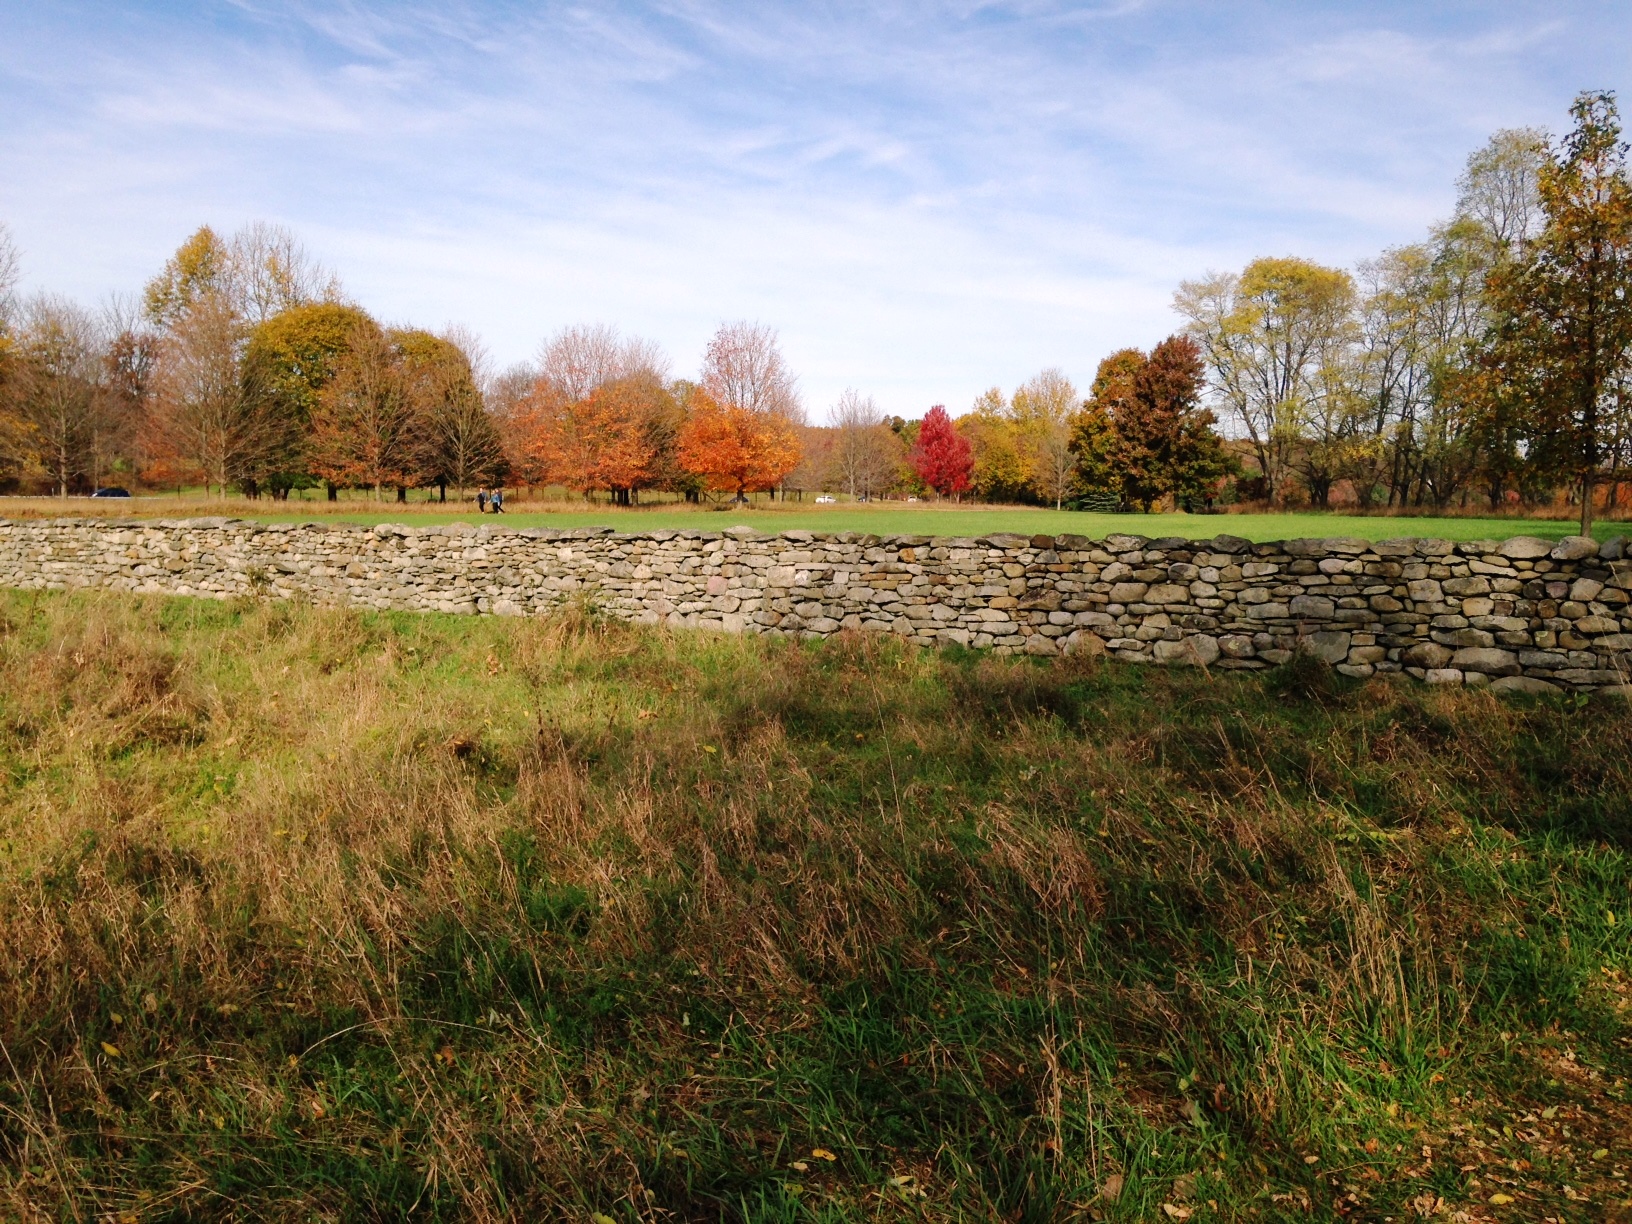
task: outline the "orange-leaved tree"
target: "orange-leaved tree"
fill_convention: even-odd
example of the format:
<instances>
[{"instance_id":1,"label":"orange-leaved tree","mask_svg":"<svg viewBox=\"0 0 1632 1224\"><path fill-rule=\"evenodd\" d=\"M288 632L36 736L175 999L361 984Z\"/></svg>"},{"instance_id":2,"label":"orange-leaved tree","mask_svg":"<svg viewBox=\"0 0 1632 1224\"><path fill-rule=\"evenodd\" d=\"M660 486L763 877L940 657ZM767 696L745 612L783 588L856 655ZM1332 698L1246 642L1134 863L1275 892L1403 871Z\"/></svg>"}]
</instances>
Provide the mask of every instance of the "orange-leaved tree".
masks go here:
<instances>
[{"instance_id":1,"label":"orange-leaved tree","mask_svg":"<svg viewBox=\"0 0 1632 1224\"><path fill-rule=\"evenodd\" d=\"M642 425L641 405L634 388L621 381L596 387L581 398L567 400L550 380L540 379L526 407L526 451L546 479L587 494L596 489L619 490L642 485L654 457Z\"/></svg>"},{"instance_id":2,"label":"orange-leaved tree","mask_svg":"<svg viewBox=\"0 0 1632 1224\"><path fill-rule=\"evenodd\" d=\"M746 492L773 489L798 465L802 453L793 427L786 417L774 411L754 411L746 407L722 405L705 390L697 389L692 392L689 417L679 436L679 459L683 468L705 479L711 488L733 492L735 500L743 500Z\"/></svg>"},{"instance_id":3,"label":"orange-leaved tree","mask_svg":"<svg viewBox=\"0 0 1632 1224\"><path fill-rule=\"evenodd\" d=\"M311 417L308 443L311 471L336 486L371 488L377 500L383 487L405 488L415 483L416 413L399 347L369 319L354 327L332 379L320 391Z\"/></svg>"}]
</instances>

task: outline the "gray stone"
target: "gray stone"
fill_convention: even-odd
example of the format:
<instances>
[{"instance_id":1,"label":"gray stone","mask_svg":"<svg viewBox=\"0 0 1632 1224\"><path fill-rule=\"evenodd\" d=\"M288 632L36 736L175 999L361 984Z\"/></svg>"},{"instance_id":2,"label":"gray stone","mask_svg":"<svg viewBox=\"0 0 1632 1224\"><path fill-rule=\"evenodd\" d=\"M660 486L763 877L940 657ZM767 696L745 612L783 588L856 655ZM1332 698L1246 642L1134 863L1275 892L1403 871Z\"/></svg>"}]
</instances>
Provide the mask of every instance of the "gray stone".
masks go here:
<instances>
[{"instance_id":1,"label":"gray stone","mask_svg":"<svg viewBox=\"0 0 1632 1224\"><path fill-rule=\"evenodd\" d=\"M1521 671L1517 655L1510 651L1495 648L1479 647L1469 647L1457 651L1450 661L1450 666L1466 672L1475 672L1503 676L1517 675Z\"/></svg>"},{"instance_id":2,"label":"gray stone","mask_svg":"<svg viewBox=\"0 0 1632 1224\"><path fill-rule=\"evenodd\" d=\"M1589 537L1577 536L1566 536L1557 542L1547 555L1553 560L1568 561L1577 561L1598 556L1600 547L1597 542Z\"/></svg>"},{"instance_id":3,"label":"gray stone","mask_svg":"<svg viewBox=\"0 0 1632 1224\"><path fill-rule=\"evenodd\" d=\"M1469 542L1469 546L1476 543L1481 546L1480 551L1484 552L1495 551L1498 555L1511 559L1537 559L1549 556L1554 546L1551 542L1534 537L1520 536L1503 541L1492 550L1482 546L1492 542Z\"/></svg>"},{"instance_id":4,"label":"gray stone","mask_svg":"<svg viewBox=\"0 0 1632 1224\"><path fill-rule=\"evenodd\" d=\"M1402 653L1402 661L1408 665L1430 670L1443 668L1448 664L1453 654L1452 650L1446 646L1431 642L1423 642L1412 646Z\"/></svg>"},{"instance_id":5,"label":"gray stone","mask_svg":"<svg viewBox=\"0 0 1632 1224\"><path fill-rule=\"evenodd\" d=\"M1516 675L1498 677L1490 686L1492 691L1504 693L1520 693L1530 695L1542 695L1559 693L1563 691L1559 686L1538 678Z\"/></svg>"},{"instance_id":6,"label":"gray stone","mask_svg":"<svg viewBox=\"0 0 1632 1224\"><path fill-rule=\"evenodd\" d=\"M1190 598L1190 592L1186 586L1174 584L1160 584L1149 587L1144 596L1144 602L1155 604L1176 604L1187 603Z\"/></svg>"},{"instance_id":7,"label":"gray stone","mask_svg":"<svg viewBox=\"0 0 1632 1224\"><path fill-rule=\"evenodd\" d=\"M1299 639L1300 649L1331 664L1341 663L1347 659L1352 639L1351 633L1339 631L1318 631L1306 635Z\"/></svg>"}]
</instances>

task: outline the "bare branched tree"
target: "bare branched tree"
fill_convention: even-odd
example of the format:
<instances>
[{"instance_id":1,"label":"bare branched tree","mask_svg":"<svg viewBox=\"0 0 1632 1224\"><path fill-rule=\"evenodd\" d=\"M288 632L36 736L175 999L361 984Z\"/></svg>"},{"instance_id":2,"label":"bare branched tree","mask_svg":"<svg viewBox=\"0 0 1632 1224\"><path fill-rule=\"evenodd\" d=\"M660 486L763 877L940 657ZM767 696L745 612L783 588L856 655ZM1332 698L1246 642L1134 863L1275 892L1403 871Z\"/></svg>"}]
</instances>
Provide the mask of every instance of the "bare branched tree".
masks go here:
<instances>
[{"instance_id":1,"label":"bare branched tree","mask_svg":"<svg viewBox=\"0 0 1632 1224\"><path fill-rule=\"evenodd\" d=\"M16 313L16 291L21 275L21 258L7 226L0 221L0 333L5 332Z\"/></svg>"},{"instance_id":2,"label":"bare branched tree","mask_svg":"<svg viewBox=\"0 0 1632 1224\"><path fill-rule=\"evenodd\" d=\"M65 496L89 475L88 453L99 415L105 339L98 318L64 297L43 294L28 301L22 308L18 339L20 367L18 402L22 416L31 426L41 460L59 496Z\"/></svg>"},{"instance_id":3,"label":"bare branched tree","mask_svg":"<svg viewBox=\"0 0 1632 1224\"><path fill-rule=\"evenodd\" d=\"M318 301L338 301L343 296L337 275L313 259L302 243L285 227L257 221L236 232L227 247L227 290L235 307L252 326L286 309Z\"/></svg>"},{"instance_id":4,"label":"bare branched tree","mask_svg":"<svg viewBox=\"0 0 1632 1224\"><path fill-rule=\"evenodd\" d=\"M804 411L798 395L796 381L780 352L776 330L763 324L742 321L722 325L711 340L706 351L702 373L702 386L722 405L777 415L797 424L804 424Z\"/></svg>"},{"instance_id":5,"label":"bare branched tree","mask_svg":"<svg viewBox=\"0 0 1632 1224\"><path fill-rule=\"evenodd\" d=\"M195 475L217 489L259 480L285 461L294 441L290 418L276 410L272 397L245 374L240 360L247 332L231 301L213 294L195 300L170 329L161 346L154 376L154 402L144 442L151 460L168 471Z\"/></svg>"},{"instance_id":6,"label":"bare branched tree","mask_svg":"<svg viewBox=\"0 0 1632 1224\"><path fill-rule=\"evenodd\" d=\"M847 388L832 410L834 434L830 455L830 479L855 497L868 498L886 489L897 475L902 449L898 438L886 425L884 415L873 399Z\"/></svg>"},{"instance_id":7,"label":"bare branched tree","mask_svg":"<svg viewBox=\"0 0 1632 1224\"><path fill-rule=\"evenodd\" d=\"M200 227L177 250L144 290L144 308L152 323L167 328L176 325L198 300L212 296L252 326L292 307L320 301L340 301L342 294L337 276L314 260L293 234L283 227L257 222L243 228L228 240L222 240L209 226Z\"/></svg>"},{"instance_id":8,"label":"bare branched tree","mask_svg":"<svg viewBox=\"0 0 1632 1224\"><path fill-rule=\"evenodd\" d=\"M636 338L623 338L616 327L602 324L569 326L556 333L540 349L538 374L547 383L551 393L569 403L581 400L597 389L618 381L643 374L661 380L667 377L669 361L655 342Z\"/></svg>"},{"instance_id":9,"label":"bare branched tree","mask_svg":"<svg viewBox=\"0 0 1632 1224\"><path fill-rule=\"evenodd\" d=\"M1548 146L1547 134L1537 128L1498 130L1484 146L1470 155L1458 182L1457 215L1477 222L1497 247L1509 254L1516 254L1525 241L1538 233L1543 219L1539 188L1540 173L1546 163Z\"/></svg>"}]
</instances>

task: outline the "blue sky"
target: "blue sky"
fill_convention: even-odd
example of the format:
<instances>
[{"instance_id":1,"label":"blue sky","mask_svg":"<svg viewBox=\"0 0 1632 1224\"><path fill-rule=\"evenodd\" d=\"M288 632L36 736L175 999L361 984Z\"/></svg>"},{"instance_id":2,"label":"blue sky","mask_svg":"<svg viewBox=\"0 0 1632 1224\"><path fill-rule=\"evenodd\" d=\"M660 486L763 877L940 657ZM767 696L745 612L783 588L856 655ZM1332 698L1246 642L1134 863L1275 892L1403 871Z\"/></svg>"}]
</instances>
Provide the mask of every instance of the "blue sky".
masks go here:
<instances>
[{"instance_id":1,"label":"blue sky","mask_svg":"<svg viewBox=\"0 0 1632 1224\"><path fill-rule=\"evenodd\" d=\"M1462 160L1500 126L1563 127L1578 89L1625 87L1632 72L1632 4L1100 2L728 4L689 0L647 5L395 4L23 4L0 5L0 213L24 253L25 287L62 290L89 302L138 287L194 227L265 219L290 226L383 321L473 327L501 364L530 356L542 337L568 322L609 322L662 343L686 375L720 320L750 318L777 326L814 420L850 385L909 417L940 401L961 413L985 386L1012 386L1049 364L1087 385L1101 356L1128 343L1147 347L1178 326L1168 302L1178 280L1265 254L1298 254L1344 265L1419 236L1450 209Z\"/></svg>"}]
</instances>

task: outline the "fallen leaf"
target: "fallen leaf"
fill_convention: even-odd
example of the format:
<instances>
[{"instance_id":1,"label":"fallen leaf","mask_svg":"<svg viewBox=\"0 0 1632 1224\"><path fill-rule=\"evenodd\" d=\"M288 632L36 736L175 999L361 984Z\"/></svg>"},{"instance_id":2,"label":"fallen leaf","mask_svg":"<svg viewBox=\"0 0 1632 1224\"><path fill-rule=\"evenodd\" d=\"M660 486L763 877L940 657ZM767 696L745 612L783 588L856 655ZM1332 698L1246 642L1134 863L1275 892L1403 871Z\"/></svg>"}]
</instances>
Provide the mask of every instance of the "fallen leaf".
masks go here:
<instances>
[{"instance_id":1,"label":"fallen leaf","mask_svg":"<svg viewBox=\"0 0 1632 1224\"><path fill-rule=\"evenodd\" d=\"M1100 1195L1106 1202L1114 1202L1119 1198L1125 1183L1124 1175L1120 1173L1109 1175L1101 1187Z\"/></svg>"},{"instance_id":2,"label":"fallen leaf","mask_svg":"<svg viewBox=\"0 0 1632 1224\"><path fill-rule=\"evenodd\" d=\"M1189 1219L1192 1213L1190 1209L1170 1203L1162 1203L1162 1210L1169 1218L1181 1221Z\"/></svg>"},{"instance_id":3,"label":"fallen leaf","mask_svg":"<svg viewBox=\"0 0 1632 1224\"><path fill-rule=\"evenodd\" d=\"M592 1224L617 1224L614 1219L606 1214L597 1212L592 1214L591 1218Z\"/></svg>"},{"instance_id":4,"label":"fallen leaf","mask_svg":"<svg viewBox=\"0 0 1632 1224\"><path fill-rule=\"evenodd\" d=\"M1497 1205L1508 1204L1515 1201L1513 1197L1504 1193L1499 1192L1490 1196L1488 1201L1492 1204Z\"/></svg>"},{"instance_id":5,"label":"fallen leaf","mask_svg":"<svg viewBox=\"0 0 1632 1224\"><path fill-rule=\"evenodd\" d=\"M836 1161L837 1158L835 1154L828 1150L823 1148L816 1148L811 1153L812 1157L818 1159L831 1162Z\"/></svg>"},{"instance_id":6,"label":"fallen leaf","mask_svg":"<svg viewBox=\"0 0 1632 1224\"><path fill-rule=\"evenodd\" d=\"M719 750L713 745L704 745L703 747L704 751L710 754L715 754Z\"/></svg>"},{"instance_id":7,"label":"fallen leaf","mask_svg":"<svg viewBox=\"0 0 1632 1224\"><path fill-rule=\"evenodd\" d=\"M124 1023L124 1018L122 1014L117 1012L110 1013L110 1021L116 1026L120 1026Z\"/></svg>"},{"instance_id":8,"label":"fallen leaf","mask_svg":"<svg viewBox=\"0 0 1632 1224\"><path fill-rule=\"evenodd\" d=\"M105 1055L116 1058L121 1056L121 1052L118 1047L110 1043L104 1041L99 1043L101 1049Z\"/></svg>"},{"instance_id":9,"label":"fallen leaf","mask_svg":"<svg viewBox=\"0 0 1632 1224\"><path fill-rule=\"evenodd\" d=\"M793 1161L791 1167L796 1171L802 1173L808 1172L809 1166L805 1161Z\"/></svg>"}]
</instances>

